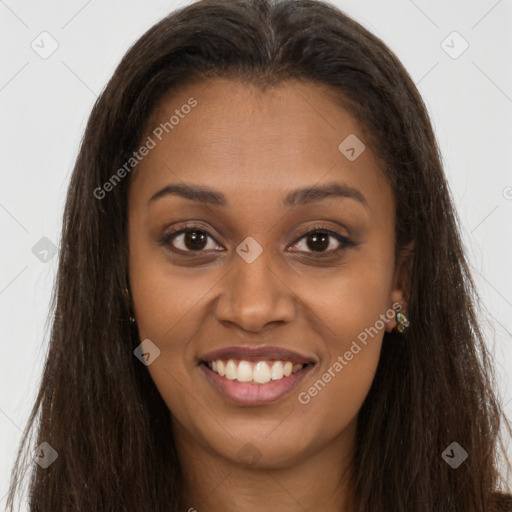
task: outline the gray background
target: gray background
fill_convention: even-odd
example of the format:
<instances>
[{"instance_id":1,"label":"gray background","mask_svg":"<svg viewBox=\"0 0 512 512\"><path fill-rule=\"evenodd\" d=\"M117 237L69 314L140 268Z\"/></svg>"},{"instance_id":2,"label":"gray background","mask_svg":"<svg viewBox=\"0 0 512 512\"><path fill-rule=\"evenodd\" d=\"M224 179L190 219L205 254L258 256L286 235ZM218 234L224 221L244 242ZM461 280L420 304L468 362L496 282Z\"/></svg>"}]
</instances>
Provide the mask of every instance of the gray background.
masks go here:
<instances>
[{"instance_id":1,"label":"gray background","mask_svg":"<svg viewBox=\"0 0 512 512\"><path fill-rule=\"evenodd\" d=\"M11 465L38 385L47 344L47 312L57 261L50 250L58 243L66 187L90 109L128 47L154 23L184 2L168 1L116 1L72 0L65 2L0 0L0 122L1 158L0 225L3 245L0 254L0 311L3 327L0 366L0 505L3 509ZM512 166L512 0L450 1L403 0L339 1L333 2L385 41L404 63L428 106L444 158L445 168L461 221L466 248L483 303L482 319L496 362L500 391L507 415L512 416L512 281ZM59 47L48 57L53 44Z\"/></svg>"}]
</instances>

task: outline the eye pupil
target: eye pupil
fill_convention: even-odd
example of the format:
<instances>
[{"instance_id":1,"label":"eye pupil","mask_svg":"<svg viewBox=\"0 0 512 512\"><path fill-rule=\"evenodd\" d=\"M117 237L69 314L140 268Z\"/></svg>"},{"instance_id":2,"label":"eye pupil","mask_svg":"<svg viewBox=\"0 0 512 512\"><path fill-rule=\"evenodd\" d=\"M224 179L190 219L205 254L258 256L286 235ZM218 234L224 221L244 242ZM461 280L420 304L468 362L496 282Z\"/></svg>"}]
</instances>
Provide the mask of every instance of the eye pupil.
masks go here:
<instances>
[{"instance_id":1,"label":"eye pupil","mask_svg":"<svg viewBox=\"0 0 512 512\"><path fill-rule=\"evenodd\" d=\"M207 238L203 232L199 231L189 231L185 233L185 239L184 241L187 248L191 250L198 250L203 249L206 244Z\"/></svg>"},{"instance_id":2,"label":"eye pupil","mask_svg":"<svg viewBox=\"0 0 512 512\"><path fill-rule=\"evenodd\" d=\"M322 233L312 233L308 238L308 249L309 248L314 251L322 251L328 248L329 244L329 235ZM313 244L312 246L309 242L312 240ZM316 243L320 241L320 245Z\"/></svg>"}]
</instances>

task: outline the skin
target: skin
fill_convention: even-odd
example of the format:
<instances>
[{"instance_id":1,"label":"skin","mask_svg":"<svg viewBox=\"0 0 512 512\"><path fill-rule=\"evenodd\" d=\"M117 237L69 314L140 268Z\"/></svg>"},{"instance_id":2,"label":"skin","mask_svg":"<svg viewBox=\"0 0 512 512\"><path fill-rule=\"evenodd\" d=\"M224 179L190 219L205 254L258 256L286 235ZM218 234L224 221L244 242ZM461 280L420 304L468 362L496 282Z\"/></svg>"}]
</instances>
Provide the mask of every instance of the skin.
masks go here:
<instances>
[{"instance_id":1,"label":"skin","mask_svg":"<svg viewBox=\"0 0 512 512\"><path fill-rule=\"evenodd\" d=\"M349 113L334 102L332 90L312 83L287 82L263 92L251 84L216 78L175 91L161 102L150 120L148 134L194 96L198 103L138 165L129 189L129 274L133 305L141 340L151 339L161 354L147 369L172 414L174 436L185 478L188 502L199 511L351 511L354 503L349 480L358 413L374 378L384 333L397 326L393 316L362 349L308 404L299 403L298 394L307 390L348 350L358 335L399 302L406 308L402 265L394 266L394 195L369 144L357 159L350 162L337 147L350 133L365 141L364 130ZM197 358L208 351L234 345L276 346L298 351L317 363L296 391L276 402L258 406L236 406L210 385L197 364ZM281 203L287 192L297 188L334 182L353 186L365 196L367 206L351 198L333 197L301 206L285 207ZM229 205L221 208L170 194L148 203L154 193L170 184L185 182L215 189L225 195ZM197 224L212 237L199 255L181 234L163 246L158 242L173 227L182 227L184 223ZM305 234L320 223L358 244L333 253L341 244L331 237L329 246L318 249ZM262 246L263 253L250 264L238 255L236 247L249 235ZM240 460L239 450L256 453L250 468Z\"/></svg>"}]
</instances>

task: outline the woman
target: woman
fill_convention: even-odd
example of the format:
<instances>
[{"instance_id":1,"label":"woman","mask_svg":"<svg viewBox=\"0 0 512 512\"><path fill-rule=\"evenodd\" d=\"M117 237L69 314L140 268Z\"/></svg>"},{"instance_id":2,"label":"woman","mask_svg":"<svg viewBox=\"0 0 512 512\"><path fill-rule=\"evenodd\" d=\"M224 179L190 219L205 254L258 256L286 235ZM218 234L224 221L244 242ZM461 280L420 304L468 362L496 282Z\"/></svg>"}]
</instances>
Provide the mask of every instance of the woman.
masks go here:
<instances>
[{"instance_id":1,"label":"woman","mask_svg":"<svg viewBox=\"0 0 512 512\"><path fill-rule=\"evenodd\" d=\"M419 93L399 61L381 41L331 5L314 0L202 0L170 15L148 31L125 56L93 109L69 188L64 220L51 344L38 397L28 424L33 428L40 413L30 493L32 511L82 510L216 510L482 512L511 509L504 474L500 474L500 409L494 390L491 362L477 320L477 301L431 125ZM23 470L20 451L7 505L11 507Z\"/></svg>"}]
</instances>

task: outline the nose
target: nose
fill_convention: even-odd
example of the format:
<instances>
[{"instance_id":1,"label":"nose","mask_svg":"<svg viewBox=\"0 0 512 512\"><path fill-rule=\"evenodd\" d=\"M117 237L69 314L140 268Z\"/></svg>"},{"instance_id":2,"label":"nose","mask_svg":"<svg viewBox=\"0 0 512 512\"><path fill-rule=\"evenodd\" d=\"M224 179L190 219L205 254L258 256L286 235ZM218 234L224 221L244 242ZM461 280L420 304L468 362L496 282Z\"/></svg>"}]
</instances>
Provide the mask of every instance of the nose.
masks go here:
<instances>
[{"instance_id":1,"label":"nose","mask_svg":"<svg viewBox=\"0 0 512 512\"><path fill-rule=\"evenodd\" d=\"M224 280L219 284L220 288L219 296L216 303L215 314L218 321L236 324L245 331L258 332L264 330L268 323L288 323L294 319L296 312L294 294L278 271L278 265L272 265L270 251L266 250L252 263L247 262L237 254L234 255L233 267Z\"/></svg>"}]
</instances>

